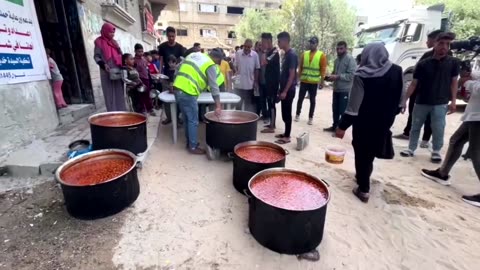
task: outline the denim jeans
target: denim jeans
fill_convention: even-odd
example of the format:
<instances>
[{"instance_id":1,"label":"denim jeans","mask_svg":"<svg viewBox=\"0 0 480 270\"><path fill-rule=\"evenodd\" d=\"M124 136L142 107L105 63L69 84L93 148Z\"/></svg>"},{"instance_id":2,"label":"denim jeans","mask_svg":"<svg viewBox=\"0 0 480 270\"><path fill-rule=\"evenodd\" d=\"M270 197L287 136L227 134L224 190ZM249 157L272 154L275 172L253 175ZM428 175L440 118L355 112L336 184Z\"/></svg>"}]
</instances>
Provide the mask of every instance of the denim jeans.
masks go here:
<instances>
[{"instance_id":1,"label":"denim jeans","mask_svg":"<svg viewBox=\"0 0 480 270\"><path fill-rule=\"evenodd\" d=\"M176 90L175 95L176 101L182 112L183 116L186 140L190 149L194 150L198 145L198 126L199 122L198 117L198 105L196 96L192 96L187 94L182 91Z\"/></svg>"},{"instance_id":2,"label":"denim jeans","mask_svg":"<svg viewBox=\"0 0 480 270\"><path fill-rule=\"evenodd\" d=\"M349 92L333 92L332 105L333 124L331 125L335 128L337 127L339 123L342 116L346 109L348 104Z\"/></svg>"},{"instance_id":3,"label":"denim jeans","mask_svg":"<svg viewBox=\"0 0 480 270\"><path fill-rule=\"evenodd\" d=\"M413 153L417 148L420 135L421 129L426 120L429 113L431 118L432 138L432 146L434 152L438 152L442 149L444 142L444 133L446 122L446 114L448 110L448 104L438 105L431 105L415 104L413 111L412 122L412 127L410 133L409 144L409 148Z\"/></svg>"}]
</instances>

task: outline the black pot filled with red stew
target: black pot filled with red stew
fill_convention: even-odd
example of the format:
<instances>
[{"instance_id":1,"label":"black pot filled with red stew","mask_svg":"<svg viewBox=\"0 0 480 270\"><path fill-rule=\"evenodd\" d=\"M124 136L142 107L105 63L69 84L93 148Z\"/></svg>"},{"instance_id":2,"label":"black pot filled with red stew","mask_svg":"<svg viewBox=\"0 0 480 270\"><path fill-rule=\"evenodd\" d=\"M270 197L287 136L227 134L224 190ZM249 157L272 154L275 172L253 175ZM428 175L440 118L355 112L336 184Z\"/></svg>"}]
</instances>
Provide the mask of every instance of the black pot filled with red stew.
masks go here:
<instances>
[{"instance_id":1,"label":"black pot filled with red stew","mask_svg":"<svg viewBox=\"0 0 480 270\"><path fill-rule=\"evenodd\" d=\"M216 149L227 152L232 152L235 146L240 143L248 141L256 140L257 132L257 121L260 117L256 114L251 112L245 111L223 110L218 118L213 111L205 114L206 124L206 141L209 146Z\"/></svg>"},{"instance_id":2,"label":"black pot filled with red stew","mask_svg":"<svg viewBox=\"0 0 480 270\"><path fill-rule=\"evenodd\" d=\"M274 168L265 170L257 174L249 181L248 186L251 196L249 200L249 228L252 235L260 244L276 252L295 255L313 251L321 243L323 236L327 207L330 197L329 190L324 182L306 173L294 170L282 168Z\"/></svg>"},{"instance_id":3,"label":"black pot filled with red stew","mask_svg":"<svg viewBox=\"0 0 480 270\"><path fill-rule=\"evenodd\" d=\"M236 145L233 152L233 184L237 191L241 192L243 194L248 187L248 182L254 175L263 170L271 168L281 167L285 167L287 151L281 147L273 143L260 141L248 141Z\"/></svg>"},{"instance_id":4,"label":"black pot filled with red stew","mask_svg":"<svg viewBox=\"0 0 480 270\"><path fill-rule=\"evenodd\" d=\"M88 120L90 124L93 150L108 149L123 149L131 152L136 155L145 152L147 148L147 117L141 114L132 112L106 112L90 116Z\"/></svg>"},{"instance_id":5,"label":"black pot filled with red stew","mask_svg":"<svg viewBox=\"0 0 480 270\"><path fill-rule=\"evenodd\" d=\"M66 162L58 168L55 174L55 178L61 185L67 210L72 216L83 219L93 219L105 217L119 212L134 202L137 198L140 191L136 163L136 156L132 153L124 150L116 149L103 150L93 151L70 160Z\"/></svg>"}]
</instances>

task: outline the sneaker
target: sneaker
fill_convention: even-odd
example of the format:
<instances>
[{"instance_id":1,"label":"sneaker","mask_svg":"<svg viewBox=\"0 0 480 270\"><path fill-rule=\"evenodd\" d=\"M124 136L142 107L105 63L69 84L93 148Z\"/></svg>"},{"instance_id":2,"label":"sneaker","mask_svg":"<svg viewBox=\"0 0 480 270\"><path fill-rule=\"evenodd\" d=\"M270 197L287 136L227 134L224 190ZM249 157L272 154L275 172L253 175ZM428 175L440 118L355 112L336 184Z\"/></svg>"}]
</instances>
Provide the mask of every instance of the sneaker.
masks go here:
<instances>
[{"instance_id":1,"label":"sneaker","mask_svg":"<svg viewBox=\"0 0 480 270\"><path fill-rule=\"evenodd\" d=\"M309 125L313 125L313 118L309 118L308 122L306 123Z\"/></svg>"},{"instance_id":2,"label":"sneaker","mask_svg":"<svg viewBox=\"0 0 480 270\"><path fill-rule=\"evenodd\" d=\"M447 186L451 184L449 180L450 176L442 176L440 173L439 169L435 170L432 170L422 169L422 171L421 175L442 185Z\"/></svg>"},{"instance_id":3,"label":"sneaker","mask_svg":"<svg viewBox=\"0 0 480 270\"><path fill-rule=\"evenodd\" d=\"M300 120L300 116L298 115L296 115L294 120L295 122L299 122Z\"/></svg>"},{"instance_id":4,"label":"sneaker","mask_svg":"<svg viewBox=\"0 0 480 270\"><path fill-rule=\"evenodd\" d=\"M403 134L398 134L393 136L393 138L397 139L408 140L409 140L409 136L402 133Z\"/></svg>"},{"instance_id":5,"label":"sneaker","mask_svg":"<svg viewBox=\"0 0 480 270\"><path fill-rule=\"evenodd\" d=\"M442 158L440 154L441 153L436 152L432 152L431 157L431 162L437 164L442 162Z\"/></svg>"},{"instance_id":6,"label":"sneaker","mask_svg":"<svg viewBox=\"0 0 480 270\"><path fill-rule=\"evenodd\" d=\"M400 153L401 156L404 157L412 157L414 156L414 152L412 150L408 149L405 150L401 152Z\"/></svg>"},{"instance_id":7,"label":"sneaker","mask_svg":"<svg viewBox=\"0 0 480 270\"><path fill-rule=\"evenodd\" d=\"M462 196L462 200L469 204L474 205L472 206L480 207L480 194L476 194L478 195L466 196Z\"/></svg>"},{"instance_id":8,"label":"sneaker","mask_svg":"<svg viewBox=\"0 0 480 270\"><path fill-rule=\"evenodd\" d=\"M429 148L430 144L429 146L429 141L422 141L420 144L420 148Z\"/></svg>"},{"instance_id":9,"label":"sneaker","mask_svg":"<svg viewBox=\"0 0 480 270\"><path fill-rule=\"evenodd\" d=\"M207 152L205 150L197 146L195 149L189 149L189 151L191 154L198 155L203 155Z\"/></svg>"},{"instance_id":10,"label":"sneaker","mask_svg":"<svg viewBox=\"0 0 480 270\"><path fill-rule=\"evenodd\" d=\"M332 127L327 128L323 129L323 131L328 132L335 132L336 128L332 126Z\"/></svg>"}]
</instances>

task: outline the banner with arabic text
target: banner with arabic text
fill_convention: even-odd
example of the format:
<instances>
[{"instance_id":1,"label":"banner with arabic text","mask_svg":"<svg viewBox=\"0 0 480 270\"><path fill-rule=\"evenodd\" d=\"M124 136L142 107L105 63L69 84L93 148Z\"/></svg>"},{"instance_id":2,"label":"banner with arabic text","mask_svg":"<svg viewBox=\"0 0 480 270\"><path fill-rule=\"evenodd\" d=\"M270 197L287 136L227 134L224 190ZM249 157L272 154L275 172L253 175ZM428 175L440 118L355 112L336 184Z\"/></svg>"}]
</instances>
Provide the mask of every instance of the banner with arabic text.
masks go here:
<instances>
[{"instance_id":1,"label":"banner with arabic text","mask_svg":"<svg viewBox=\"0 0 480 270\"><path fill-rule=\"evenodd\" d=\"M0 84L11 84L35 81L46 80L50 77L46 55L37 18L33 0L0 0Z\"/></svg>"}]
</instances>

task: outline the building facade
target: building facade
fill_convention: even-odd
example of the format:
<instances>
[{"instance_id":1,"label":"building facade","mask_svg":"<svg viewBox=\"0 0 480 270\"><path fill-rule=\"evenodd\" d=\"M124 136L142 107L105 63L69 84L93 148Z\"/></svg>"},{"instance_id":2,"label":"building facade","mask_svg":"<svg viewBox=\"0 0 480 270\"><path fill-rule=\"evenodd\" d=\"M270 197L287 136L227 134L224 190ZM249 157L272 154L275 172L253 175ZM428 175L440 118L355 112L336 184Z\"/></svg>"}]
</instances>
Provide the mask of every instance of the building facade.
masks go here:
<instances>
[{"instance_id":1,"label":"building facade","mask_svg":"<svg viewBox=\"0 0 480 270\"><path fill-rule=\"evenodd\" d=\"M118 42L123 52L133 53L134 44L139 43L144 45L145 50L155 49L158 38L154 29L154 23L162 10L167 7L173 10L178 9L178 0L0 0L0 8L4 11L18 6L23 8L28 7L31 14L32 25L39 25L31 35L40 40L39 46L35 46L36 53L44 57L32 63L34 67L41 67L46 75L40 79L35 80L0 84L0 153L0 158L19 145L27 143L52 131L60 124L59 117L64 109L57 111L53 98L52 90L49 80L49 71L47 59L45 55L45 49L49 48L52 52L51 56L56 62L64 78L62 90L66 101L70 108L80 108L86 106L97 108L104 106L104 101L100 81L99 67L93 59L94 41L100 34L101 28L104 22L110 22L116 26L115 38ZM4 33L0 30L1 39Z\"/></svg>"},{"instance_id":2,"label":"building facade","mask_svg":"<svg viewBox=\"0 0 480 270\"><path fill-rule=\"evenodd\" d=\"M161 13L156 26L160 31L164 31L168 26L172 26L176 28L177 32L177 41L187 48L192 47L194 42L200 43L203 48L209 49L217 47L225 49L232 49L243 41L236 39L235 27L239 23L244 12L248 9L276 9L281 7L282 0L226 0L222 1L214 0L179 0L179 9L173 11L165 8Z\"/></svg>"}]
</instances>

